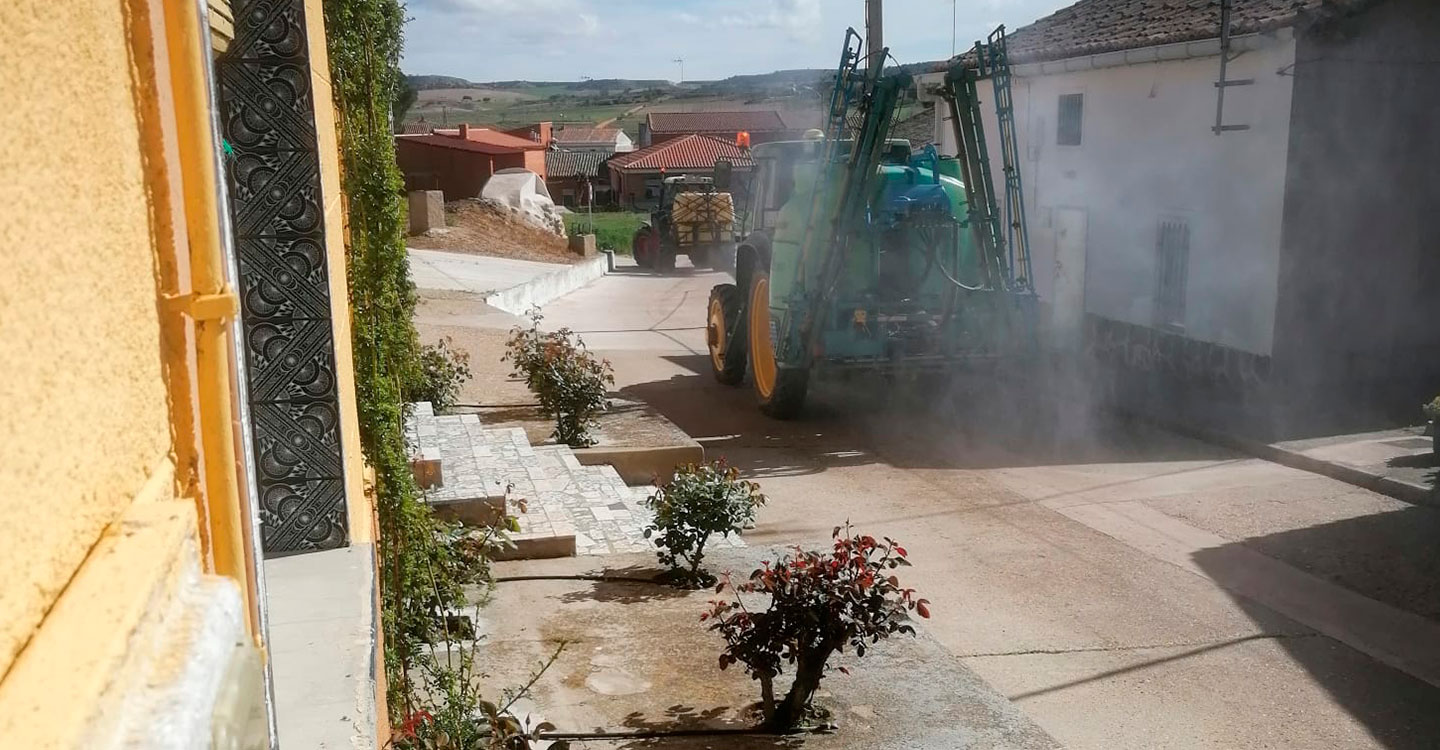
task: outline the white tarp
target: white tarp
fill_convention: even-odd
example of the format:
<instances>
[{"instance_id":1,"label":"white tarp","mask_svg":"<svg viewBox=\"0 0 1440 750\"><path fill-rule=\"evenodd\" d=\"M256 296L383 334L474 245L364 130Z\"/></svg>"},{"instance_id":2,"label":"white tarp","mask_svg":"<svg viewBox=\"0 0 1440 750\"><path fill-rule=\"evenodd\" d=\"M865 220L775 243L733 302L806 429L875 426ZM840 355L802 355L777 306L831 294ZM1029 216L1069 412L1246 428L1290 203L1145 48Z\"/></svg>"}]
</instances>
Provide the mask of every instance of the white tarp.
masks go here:
<instances>
[{"instance_id":1,"label":"white tarp","mask_svg":"<svg viewBox=\"0 0 1440 750\"><path fill-rule=\"evenodd\" d=\"M481 199L504 205L519 213L524 220L564 236L564 224L543 180L537 173L521 168L507 168L493 174L483 187Z\"/></svg>"}]
</instances>

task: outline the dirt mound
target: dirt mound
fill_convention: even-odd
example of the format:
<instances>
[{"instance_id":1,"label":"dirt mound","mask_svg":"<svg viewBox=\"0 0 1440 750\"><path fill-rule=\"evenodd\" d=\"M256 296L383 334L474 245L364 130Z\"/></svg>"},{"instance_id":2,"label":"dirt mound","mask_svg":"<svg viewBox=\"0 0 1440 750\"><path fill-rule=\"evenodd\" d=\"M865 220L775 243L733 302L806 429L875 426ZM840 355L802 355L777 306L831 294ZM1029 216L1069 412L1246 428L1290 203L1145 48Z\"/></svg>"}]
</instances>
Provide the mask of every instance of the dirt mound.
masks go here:
<instances>
[{"instance_id":1,"label":"dirt mound","mask_svg":"<svg viewBox=\"0 0 1440 750\"><path fill-rule=\"evenodd\" d=\"M566 239L525 221L519 213L505 206L486 201L465 199L445 204L446 228L407 238L407 246L415 248L440 250L545 262L577 262L580 258L569 251Z\"/></svg>"}]
</instances>

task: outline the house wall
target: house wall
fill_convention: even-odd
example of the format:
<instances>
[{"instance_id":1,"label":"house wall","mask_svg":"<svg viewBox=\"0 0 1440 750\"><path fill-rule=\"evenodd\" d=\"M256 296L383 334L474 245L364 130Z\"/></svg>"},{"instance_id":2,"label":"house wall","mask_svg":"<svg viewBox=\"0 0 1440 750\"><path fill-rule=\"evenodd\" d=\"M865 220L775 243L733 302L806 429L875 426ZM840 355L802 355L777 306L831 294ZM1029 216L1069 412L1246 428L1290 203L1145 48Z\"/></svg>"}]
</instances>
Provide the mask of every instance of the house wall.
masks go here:
<instances>
[{"instance_id":1,"label":"house wall","mask_svg":"<svg viewBox=\"0 0 1440 750\"><path fill-rule=\"evenodd\" d=\"M546 186L553 200L558 205L573 206L585 206L585 193L582 179L574 176L567 177L551 177L546 180ZM606 183L596 182L594 186L594 193L595 205L607 205L610 201L610 185Z\"/></svg>"},{"instance_id":2,"label":"house wall","mask_svg":"<svg viewBox=\"0 0 1440 750\"><path fill-rule=\"evenodd\" d=\"M495 158L499 169L507 168L513 166L521 166L537 174L543 179L548 175L545 162L545 154L543 150L532 150L514 155L502 155Z\"/></svg>"},{"instance_id":3,"label":"house wall","mask_svg":"<svg viewBox=\"0 0 1440 750\"><path fill-rule=\"evenodd\" d=\"M664 175L657 171L624 171L612 168L610 172L615 199L623 208L635 208L646 210L655 208L658 203ZM684 170L683 174L699 176L713 176L713 170ZM651 195L647 197L647 187L651 190Z\"/></svg>"},{"instance_id":4,"label":"house wall","mask_svg":"<svg viewBox=\"0 0 1440 750\"><path fill-rule=\"evenodd\" d=\"M447 201L480 196L485 184L496 171L508 168L525 168L545 178L544 150L536 150L494 155L417 143L405 138L396 138L397 161L406 179L408 189L441 189Z\"/></svg>"},{"instance_id":5,"label":"house wall","mask_svg":"<svg viewBox=\"0 0 1440 750\"><path fill-rule=\"evenodd\" d=\"M485 183L496 170L495 157L487 154L430 146L413 142L405 138L396 138L397 161L409 187L424 189L438 189L444 191L446 201L479 196Z\"/></svg>"},{"instance_id":6,"label":"house wall","mask_svg":"<svg viewBox=\"0 0 1440 750\"><path fill-rule=\"evenodd\" d=\"M1390 0L1349 21L1314 28L1300 35L1292 76L1294 95L1276 343L1277 365L1303 397L1351 413L1333 416L1361 421L1378 418L1417 419L1419 405L1440 392L1440 226L1435 215L1440 203L1440 136L1440 82L1434 67L1435 39L1440 38L1440 8L1427 0Z\"/></svg>"},{"instance_id":7,"label":"house wall","mask_svg":"<svg viewBox=\"0 0 1440 750\"><path fill-rule=\"evenodd\" d=\"M0 277L0 359L7 369L0 387L0 563L7 573L0 584L0 745L26 748L205 747L216 730L235 739L235 748L266 746L260 656L247 626L246 580L213 574L220 529L210 511L239 508L242 498L206 482L198 465L215 453L232 426L207 424L197 414L235 394L208 390L197 369L199 330L224 323L182 303L204 265L217 260L215 214L214 138L206 120L187 116L207 75L201 51L207 32L197 3L166 0L57 4L38 0L11 0L0 5L0 78L14 99L0 114L0 253L8 272ZM193 160L201 152L211 171L209 184L191 184ZM107 114L102 128L93 119L97 107Z\"/></svg>"},{"instance_id":8,"label":"house wall","mask_svg":"<svg viewBox=\"0 0 1440 750\"><path fill-rule=\"evenodd\" d=\"M1013 86L1022 177L1033 247L1033 277L1040 296L1051 301L1060 274L1055 257L1061 230L1071 226L1083 233L1083 313L1146 328L1156 324L1157 242L1160 221L1181 219L1190 225L1190 250L1182 337L1262 356L1271 353L1292 81L1276 71L1294 60L1294 42L1286 33L1261 48L1243 53L1230 66L1229 78L1255 78L1256 85L1227 90L1225 122L1251 125L1248 131L1214 135L1218 56L1043 75L1016 75ZM1060 95L1084 94L1081 145L1056 145ZM979 91L997 189L1004 190L991 84L982 80ZM946 126L941 152L955 152L953 132Z\"/></svg>"}]
</instances>

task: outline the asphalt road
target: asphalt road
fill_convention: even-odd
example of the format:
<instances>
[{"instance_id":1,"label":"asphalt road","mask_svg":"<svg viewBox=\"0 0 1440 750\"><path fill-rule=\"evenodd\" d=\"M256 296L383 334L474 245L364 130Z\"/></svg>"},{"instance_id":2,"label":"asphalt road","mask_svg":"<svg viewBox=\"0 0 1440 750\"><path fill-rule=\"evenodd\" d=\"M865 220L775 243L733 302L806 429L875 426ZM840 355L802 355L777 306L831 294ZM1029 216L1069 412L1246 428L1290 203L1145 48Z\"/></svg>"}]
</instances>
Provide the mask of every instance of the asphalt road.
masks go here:
<instances>
[{"instance_id":1,"label":"asphalt road","mask_svg":"<svg viewBox=\"0 0 1440 750\"><path fill-rule=\"evenodd\" d=\"M705 446L709 457L725 457L762 485L770 500L747 539L755 544L822 544L840 522L902 541L916 563L907 580L933 602L928 632L1057 739L1073 748L1440 748L1440 513L1099 413L1084 386L1060 372L1039 390L983 381L940 389L871 382L817 388L802 419L780 423L760 415L747 388L719 386L707 370L703 324L708 290L726 276L687 271L663 278L630 267L546 307L546 325L569 326L614 363L620 392L650 403Z\"/></svg>"}]
</instances>

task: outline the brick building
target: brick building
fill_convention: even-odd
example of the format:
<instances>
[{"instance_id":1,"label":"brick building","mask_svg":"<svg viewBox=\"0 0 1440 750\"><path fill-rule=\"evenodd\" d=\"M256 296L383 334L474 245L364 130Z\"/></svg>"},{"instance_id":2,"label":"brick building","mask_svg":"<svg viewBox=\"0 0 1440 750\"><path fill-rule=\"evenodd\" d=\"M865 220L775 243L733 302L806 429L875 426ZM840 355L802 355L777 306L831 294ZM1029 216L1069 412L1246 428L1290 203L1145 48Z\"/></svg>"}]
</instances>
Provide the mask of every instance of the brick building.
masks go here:
<instances>
[{"instance_id":1,"label":"brick building","mask_svg":"<svg viewBox=\"0 0 1440 750\"><path fill-rule=\"evenodd\" d=\"M661 183L665 177L684 175L713 176L715 163L722 158L731 162L736 173L747 173L753 170L754 164L747 151L736 146L733 140L728 141L707 135L691 134L668 140L637 151L612 157L608 163L610 185L617 202L626 207L637 208L653 207L660 196Z\"/></svg>"},{"instance_id":2,"label":"brick building","mask_svg":"<svg viewBox=\"0 0 1440 750\"><path fill-rule=\"evenodd\" d=\"M594 197L596 205L604 205L610 202L611 191L609 183L598 181L599 166L611 155L601 152L589 152L552 148L545 153L547 173L546 186L552 198L557 204L572 207L586 205L584 186L589 183L594 186Z\"/></svg>"},{"instance_id":3,"label":"brick building","mask_svg":"<svg viewBox=\"0 0 1440 750\"><path fill-rule=\"evenodd\" d=\"M447 201L479 196L485 184L496 171L508 168L528 169L544 178L546 174L545 146L542 142L494 130L462 124L456 130L433 130L430 134L396 135L397 161L404 176L407 190L442 190Z\"/></svg>"}]
</instances>

